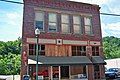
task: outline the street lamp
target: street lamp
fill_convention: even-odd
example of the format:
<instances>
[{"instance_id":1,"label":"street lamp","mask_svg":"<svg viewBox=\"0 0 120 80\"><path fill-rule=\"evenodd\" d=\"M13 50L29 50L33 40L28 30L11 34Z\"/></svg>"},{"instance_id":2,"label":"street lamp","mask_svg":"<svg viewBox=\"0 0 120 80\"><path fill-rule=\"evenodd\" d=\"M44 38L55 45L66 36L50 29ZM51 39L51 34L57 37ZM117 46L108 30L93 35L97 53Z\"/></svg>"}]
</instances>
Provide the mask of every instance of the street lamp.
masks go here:
<instances>
[{"instance_id":1,"label":"street lamp","mask_svg":"<svg viewBox=\"0 0 120 80\"><path fill-rule=\"evenodd\" d=\"M39 37L40 31L37 27L35 30L36 40L37 38L36 49L36 63L37 61L36 66L36 80L38 80L38 49Z\"/></svg>"}]
</instances>

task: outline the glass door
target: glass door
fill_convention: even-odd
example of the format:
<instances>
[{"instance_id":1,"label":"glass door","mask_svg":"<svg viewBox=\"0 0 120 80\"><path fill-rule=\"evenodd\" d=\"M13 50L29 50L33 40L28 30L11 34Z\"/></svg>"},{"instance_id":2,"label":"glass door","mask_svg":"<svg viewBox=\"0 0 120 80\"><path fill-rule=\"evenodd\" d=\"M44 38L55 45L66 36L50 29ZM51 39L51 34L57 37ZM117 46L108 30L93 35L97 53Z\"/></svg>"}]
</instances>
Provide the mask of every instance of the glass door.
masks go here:
<instances>
[{"instance_id":1,"label":"glass door","mask_svg":"<svg viewBox=\"0 0 120 80\"><path fill-rule=\"evenodd\" d=\"M53 80L59 80L59 66L52 66L52 74Z\"/></svg>"}]
</instances>

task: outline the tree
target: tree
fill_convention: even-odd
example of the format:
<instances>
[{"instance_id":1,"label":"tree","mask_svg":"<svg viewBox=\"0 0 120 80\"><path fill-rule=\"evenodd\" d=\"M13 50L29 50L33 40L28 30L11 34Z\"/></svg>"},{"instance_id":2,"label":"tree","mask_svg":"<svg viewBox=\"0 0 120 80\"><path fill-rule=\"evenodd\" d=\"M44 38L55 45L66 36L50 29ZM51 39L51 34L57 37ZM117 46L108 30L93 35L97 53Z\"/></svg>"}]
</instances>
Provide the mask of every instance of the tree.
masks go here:
<instances>
[{"instance_id":1,"label":"tree","mask_svg":"<svg viewBox=\"0 0 120 80\"><path fill-rule=\"evenodd\" d=\"M0 75L11 74L20 74L21 59L21 57L20 52L21 48L20 44L21 46L21 39L19 38L18 40L5 42L1 41L0 42Z\"/></svg>"},{"instance_id":2,"label":"tree","mask_svg":"<svg viewBox=\"0 0 120 80\"><path fill-rule=\"evenodd\" d=\"M1 41L0 42L0 55L5 55L9 53L16 54L20 54L21 46L20 47L21 42L21 39L17 39L19 40L5 42Z\"/></svg>"},{"instance_id":3,"label":"tree","mask_svg":"<svg viewBox=\"0 0 120 80\"><path fill-rule=\"evenodd\" d=\"M117 37L111 36L110 37L108 36L106 37L104 37L103 40L103 51L105 54L106 59L119 58L120 56L120 38L115 38Z\"/></svg>"},{"instance_id":4,"label":"tree","mask_svg":"<svg viewBox=\"0 0 120 80\"><path fill-rule=\"evenodd\" d=\"M9 53L8 55L0 56L0 65L1 63L0 68L0 75L4 75L7 74L5 75L10 74L20 74L20 69L21 61L20 54L13 54Z\"/></svg>"}]
</instances>

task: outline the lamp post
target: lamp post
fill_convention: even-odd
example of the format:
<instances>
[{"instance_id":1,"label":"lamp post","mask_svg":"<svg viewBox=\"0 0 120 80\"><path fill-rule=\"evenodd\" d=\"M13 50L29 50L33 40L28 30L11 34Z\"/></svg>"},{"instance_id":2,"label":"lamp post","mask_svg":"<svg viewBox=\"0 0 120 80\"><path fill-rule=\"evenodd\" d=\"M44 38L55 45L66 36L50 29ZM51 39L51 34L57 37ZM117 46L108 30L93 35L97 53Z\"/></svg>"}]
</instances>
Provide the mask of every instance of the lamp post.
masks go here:
<instances>
[{"instance_id":1,"label":"lamp post","mask_svg":"<svg viewBox=\"0 0 120 80\"><path fill-rule=\"evenodd\" d=\"M40 31L37 27L35 30L36 40L37 38L36 49L36 63L37 61L36 66L36 80L38 80L38 49L39 37Z\"/></svg>"}]
</instances>

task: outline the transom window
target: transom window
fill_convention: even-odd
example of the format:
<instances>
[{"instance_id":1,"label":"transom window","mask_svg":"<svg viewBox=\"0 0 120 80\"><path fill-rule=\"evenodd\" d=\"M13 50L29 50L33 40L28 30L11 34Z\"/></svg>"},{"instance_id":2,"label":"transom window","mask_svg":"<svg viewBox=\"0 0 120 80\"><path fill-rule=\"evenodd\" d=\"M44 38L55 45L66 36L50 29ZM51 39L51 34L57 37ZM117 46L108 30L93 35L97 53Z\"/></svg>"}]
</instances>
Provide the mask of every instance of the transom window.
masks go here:
<instances>
[{"instance_id":1,"label":"transom window","mask_svg":"<svg viewBox=\"0 0 120 80\"><path fill-rule=\"evenodd\" d=\"M35 11L35 28L37 28L41 30L42 32L44 29L44 12L37 11L36 13Z\"/></svg>"},{"instance_id":2,"label":"transom window","mask_svg":"<svg viewBox=\"0 0 120 80\"><path fill-rule=\"evenodd\" d=\"M85 30L85 34L87 34L91 35L92 33L92 22L91 24L92 20L91 22L91 17L84 17L84 22Z\"/></svg>"},{"instance_id":3,"label":"transom window","mask_svg":"<svg viewBox=\"0 0 120 80\"><path fill-rule=\"evenodd\" d=\"M81 17L79 16L73 16L73 25L74 33L79 34L83 33L82 32L81 27Z\"/></svg>"},{"instance_id":4,"label":"transom window","mask_svg":"<svg viewBox=\"0 0 120 80\"><path fill-rule=\"evenodd\" d=\"M36 55L36 45L34 44L29 44L29 55ZM45 55L45 45L40 45L42 46L38 45L38 55Z\"/></svg>"},{"instance_id":5,"label":"transom window","mask_svg":"<svg viewBox=\"0 0 120 80\"><path fill-rule=\"evenodd\" d=\"M92 46L92 55L95 56L99 56L99 46Z\"/></svg>"},{"instance_id":6,"label":"transom window","mask_svg":"<svg viewBox=\"0 0 120 80\"><path fill-rule=\"evenodd\" d=\"M65 14L62 14L61 17L61 27L62 33L70 33L69 20L69 15Z\"/></svg>"},{"instance_id":7,"label":"transom window","mask_svg":"<svg viewBox=\"0 0 120 80\"><path fill-rule=\"evenodd\" d=\"M49 13L48 17L49 15L48 19L49 23L48 24L49 28L49 32L57 32L57 14L55 13Z\"/></svg>"},{"instance_id":8,"label":"transom window","mask_svg":"<svg viewBox=\"0 0 120 80\"><path fill-rule=\"evenodd\" d=\"M86 46L72 46L72 56L86 56Z\"/></svg>"}]
</instances>

